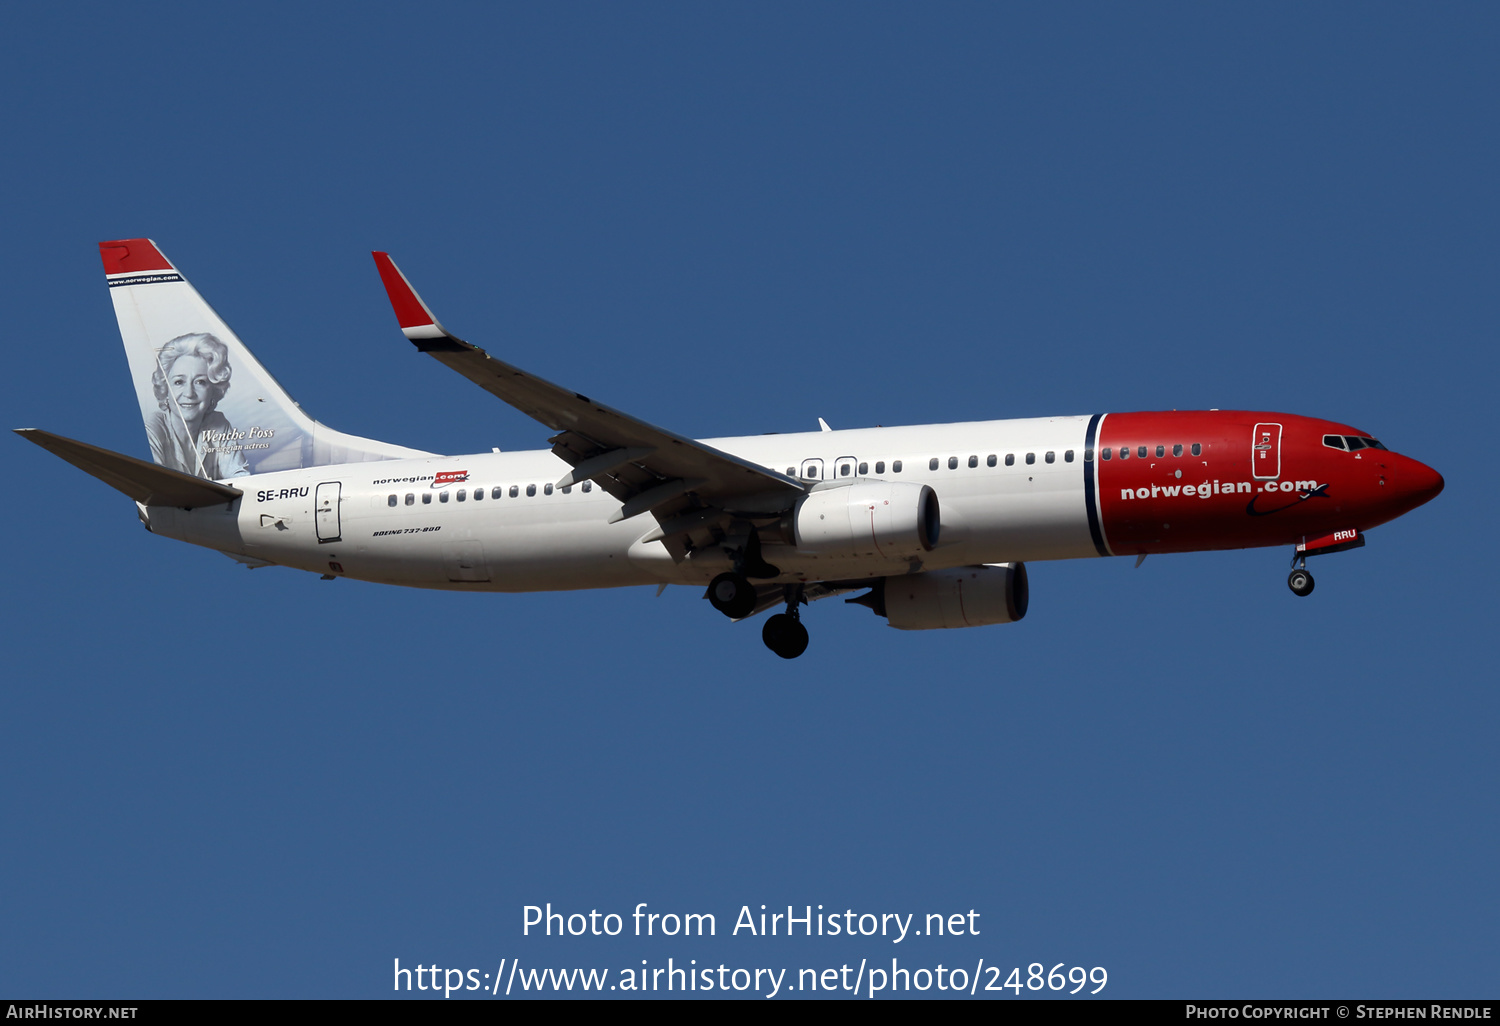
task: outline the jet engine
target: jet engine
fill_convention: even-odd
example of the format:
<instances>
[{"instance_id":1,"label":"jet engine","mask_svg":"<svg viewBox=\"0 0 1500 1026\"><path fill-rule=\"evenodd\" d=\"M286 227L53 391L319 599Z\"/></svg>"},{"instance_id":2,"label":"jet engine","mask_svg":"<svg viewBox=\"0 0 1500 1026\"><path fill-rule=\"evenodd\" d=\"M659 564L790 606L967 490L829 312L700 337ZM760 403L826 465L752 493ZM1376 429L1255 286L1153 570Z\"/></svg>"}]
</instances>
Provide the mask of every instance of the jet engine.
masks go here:
<instances>
[{"instance_id":1,"label":"jet engine","mask_svg":"<svg viewBox=\"0 0 1500 1026\"><path fill-rule=\"evenodd\" d=\"M782 528L798 551L818 555L869 557L878 559L907 560L935 548L940 532L940 509L936 494L930 486L901 482L860 481L849 485L816 489L800 499L786 517Z\"/></svg>"},{"instance_id":2,"label":"jet engine","mask_svg":"<svg viewBox=\"0 0 1500 1026\"><path fill-rule=\"evenodd\" d=\"M879 615L886 616L890 626L905 630L970 627L1015 622L1026 616L1029 600L1028 578L1024 563L1017 562L945 569L882 579L873 591L849 602L869 606Z\"/></svg>"}]
</instances>

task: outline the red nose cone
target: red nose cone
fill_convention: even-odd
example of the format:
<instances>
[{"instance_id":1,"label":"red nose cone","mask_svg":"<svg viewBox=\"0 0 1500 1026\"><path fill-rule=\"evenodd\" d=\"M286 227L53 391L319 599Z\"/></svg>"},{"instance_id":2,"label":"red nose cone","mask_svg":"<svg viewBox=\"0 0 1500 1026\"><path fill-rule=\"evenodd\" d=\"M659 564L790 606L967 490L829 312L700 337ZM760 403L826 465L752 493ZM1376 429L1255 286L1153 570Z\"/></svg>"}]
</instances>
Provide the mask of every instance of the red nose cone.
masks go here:
<instances>
[{"instance_id":1,"label":"red nose cone","mask_svg":"<svg viewBox=\"0 0 1500 1026\"><path fill-rule=\"evenodd\" d=\"M1445 483L1443 477L1433 469L1413 459L1407 467L1403 468L1399 478L1402 490L1407 492L1413 507L1428 502L1442 491Z\"/></svg>"}]
</instances>

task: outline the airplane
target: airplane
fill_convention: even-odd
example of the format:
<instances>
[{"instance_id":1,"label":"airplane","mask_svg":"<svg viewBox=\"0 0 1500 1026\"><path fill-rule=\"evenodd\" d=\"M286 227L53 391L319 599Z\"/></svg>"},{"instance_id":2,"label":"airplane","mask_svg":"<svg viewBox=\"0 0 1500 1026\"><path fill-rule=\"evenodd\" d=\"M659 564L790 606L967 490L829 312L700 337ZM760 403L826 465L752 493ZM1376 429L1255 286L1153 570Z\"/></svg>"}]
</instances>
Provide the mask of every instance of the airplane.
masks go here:
<instances>
[{"instance_id":1,"label":"airplane","mask_svg":"<svg viewBox=\"0 0 1500 1026\"><path fill-rule=\"evenodd\" d=\"M220 551L248 567L286 566L333 578L462 591L517 592L653 585L699 586L714 609L737 622L781 606L763 625L762 640L776 656L796 659L809 645L800 607L842 593L904 631L1019 622L1029 606L1028 562L1212 550L1292 545L1291 592L1306 597L1315 587L1305 559L1364 546L1367 531L1431 500L1445 485L1438 472L1349 425L1292 414L1223 410L1115 413L840 430L779 434L694 440L640 420L587 396L543 380L449 333L385 252L372 254L401 331L415 347L552 431L549 450L441 455L338 432L308 417L149 238L100 242L101 256L148 436L151 462L36 429L18 433L132 498L148 532Z\"/></svg>"}]
</instances>

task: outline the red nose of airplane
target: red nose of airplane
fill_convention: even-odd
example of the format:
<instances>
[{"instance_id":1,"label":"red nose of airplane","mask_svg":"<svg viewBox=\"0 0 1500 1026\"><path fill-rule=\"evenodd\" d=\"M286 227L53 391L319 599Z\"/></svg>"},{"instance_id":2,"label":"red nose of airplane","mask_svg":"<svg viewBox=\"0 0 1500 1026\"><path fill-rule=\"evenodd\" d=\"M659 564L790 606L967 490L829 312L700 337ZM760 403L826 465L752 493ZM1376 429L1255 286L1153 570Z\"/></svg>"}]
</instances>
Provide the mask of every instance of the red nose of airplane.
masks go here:
<instances>
[{"instance_id":1,"label":"red nose of airplane","mask_svg":"<svg viewBox=\"0 0 1500 1026\"><path fill-rule=\"evenodd\" d=\"M1445 483L1443 477L1435 470L1418 461L1408 459L1407 465L1402 467L1398 478L1400 490L1410 509L1432 500L1443 490Z\"/></svg>"}]
</instances>

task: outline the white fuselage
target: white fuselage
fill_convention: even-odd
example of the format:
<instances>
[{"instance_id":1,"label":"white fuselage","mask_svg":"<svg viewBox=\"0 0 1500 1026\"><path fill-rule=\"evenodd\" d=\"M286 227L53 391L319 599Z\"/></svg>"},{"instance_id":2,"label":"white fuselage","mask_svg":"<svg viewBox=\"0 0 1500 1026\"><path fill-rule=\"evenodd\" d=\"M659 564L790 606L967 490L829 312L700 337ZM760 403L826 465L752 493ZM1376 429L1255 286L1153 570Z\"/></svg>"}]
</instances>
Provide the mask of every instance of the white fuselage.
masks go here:
<instances>
[{"instance_id":1,"label":"white fuselage","mask_svg":"<svg viewBox=\"0 0 1500 1026\"><path fill-rule=\"evenodd\" d=\"M649 514L609 523L622 504L598 486L573 485L566 493L551 486L571 468L548 450L365 462L255 475L226 480L246 493L232 504L189 511L151 506L146 515L153 532L267 563L383 583L420 587L520 592L671 583L700 584L730 567L730 558L721 548L703 548L677 562L659 541L644 541L658 525ZM707 439L705 444L794 477L833 487L862 478L931 485L942 507L940 543L919 562L829 556L801 552L787 544L766 544L764 558L782 570L782 581L872 578L952 566L1096 556L1085 509L1083 451L1089 417L1062 417Z\"/></svg>"}]
</instances>

